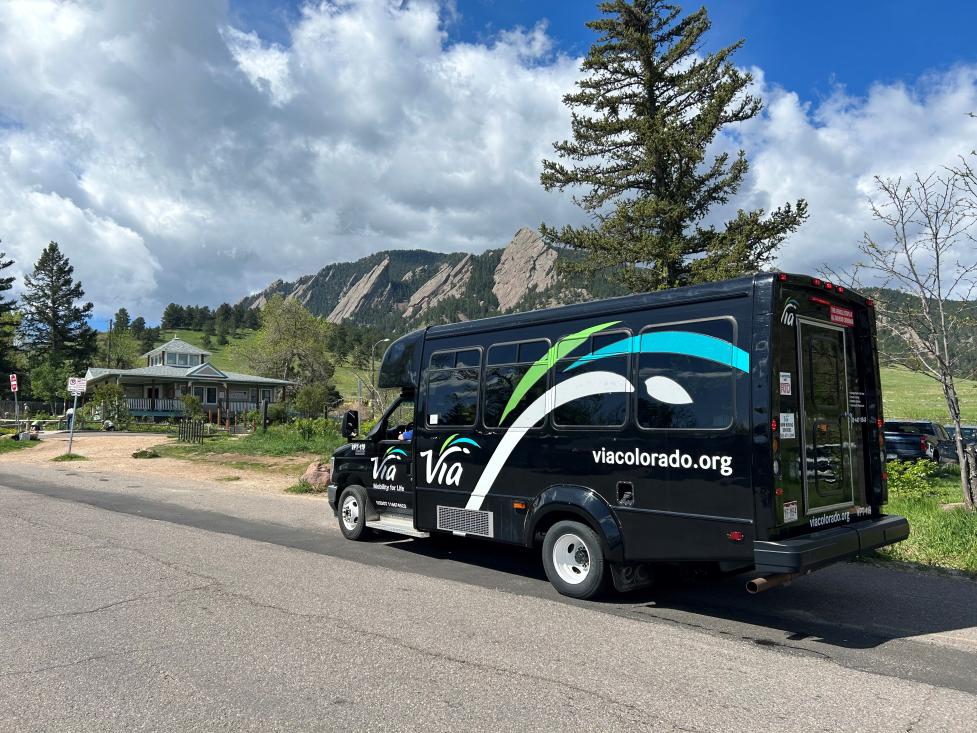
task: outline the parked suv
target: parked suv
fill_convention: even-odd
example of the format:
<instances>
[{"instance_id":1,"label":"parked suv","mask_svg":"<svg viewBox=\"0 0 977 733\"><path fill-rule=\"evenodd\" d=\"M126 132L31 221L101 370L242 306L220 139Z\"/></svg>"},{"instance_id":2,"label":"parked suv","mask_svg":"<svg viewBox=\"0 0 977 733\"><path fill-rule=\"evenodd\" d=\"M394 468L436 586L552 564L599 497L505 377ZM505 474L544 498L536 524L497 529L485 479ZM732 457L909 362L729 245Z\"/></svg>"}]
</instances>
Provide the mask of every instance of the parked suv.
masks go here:
<instances>
[{"instance_id":1,"label":"parked suv","mask_svg":"<svg viewBox=\"0 0 977 733\"><path fill-rule=\"evenodd\" d=\"M886 456L886 460L916 460L927 458L936 462L948 462L957 460L954 443L942 425L929 421L906 420L884 422L884 435Z\"/></svg>"},{"instance_id":2,"label":"parked suv","mask_svg":"<svg viewBox=\"0 0 977 733\"><path fill-rule=\"evenodd\" d=\"M965 445L977 445L977 426L967 425L962 425L961 430ZM945 425L945 429L952 440L954 440L956 431L954 425Z\"/></svg>"}]
</instances>

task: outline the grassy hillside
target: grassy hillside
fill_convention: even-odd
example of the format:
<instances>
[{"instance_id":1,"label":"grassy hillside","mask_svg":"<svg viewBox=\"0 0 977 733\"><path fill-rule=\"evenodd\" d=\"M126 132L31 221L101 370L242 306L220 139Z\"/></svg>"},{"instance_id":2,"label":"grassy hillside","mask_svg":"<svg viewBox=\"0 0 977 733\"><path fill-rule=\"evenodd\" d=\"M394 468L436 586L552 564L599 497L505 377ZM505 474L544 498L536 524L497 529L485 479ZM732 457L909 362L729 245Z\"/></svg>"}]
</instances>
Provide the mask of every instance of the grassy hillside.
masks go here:
<instances>
[{"instance_id":1,"label":"grassy hillside","mask_svg":"<svg viewBox=\"0 0 977 733\"><path fill-rule=\"evenodd\" d=\"M932 419L945 423L949 421L949 416L940 386L936 381L901 368L883 368L881 372L883 388L884 413L887 418L909 418ZM977 423L977 381L967 380L958 380L957 388L961 403L961 409L964 422Z\"/></svg>"},{"instance_id":2,"label":"grassy hillside","mask_svg":"<svg viewBox=\"0 0 977 733\"><path fill-rule=\"evenodd\" d=\"M252 331L243 329L238 331L236 339L229 337L229 344L224 346L218 345L216 337L212 337L212 345L208 350L212 352L211 362L219 369L242 373L251 373L251 369L246 360L242 358L230 347L241 342L251 335ZM336 366L335 382L338 390L347 398L354 398L357 393L357 385L356 372L346 367ZM172 338L177 337L202 349L203 331L178 329L163 332L159 343L164 343ZM367 370L363 370L363 377L367 377Z\"/></svg>"},{"instance_id":3,"label":"grassy hillside","mask_svg":"<svg viewBox=\"0 0 977 733\"><path fill-rule=\"evenodd\" d=\"M251 335L252 331L243 329L238 331L236 338L228 337L229 344L223 346L217 343L216 336L211 338L212 344L207 350L212 353L211 362L219 369L235 372L246 373L250 371L246 362L231 351L230 347ZM156 345L164 343L175 337L183 340L202 349L203 331L178 329L161 332L161 339Z\"/></svg>"}]
</instances>

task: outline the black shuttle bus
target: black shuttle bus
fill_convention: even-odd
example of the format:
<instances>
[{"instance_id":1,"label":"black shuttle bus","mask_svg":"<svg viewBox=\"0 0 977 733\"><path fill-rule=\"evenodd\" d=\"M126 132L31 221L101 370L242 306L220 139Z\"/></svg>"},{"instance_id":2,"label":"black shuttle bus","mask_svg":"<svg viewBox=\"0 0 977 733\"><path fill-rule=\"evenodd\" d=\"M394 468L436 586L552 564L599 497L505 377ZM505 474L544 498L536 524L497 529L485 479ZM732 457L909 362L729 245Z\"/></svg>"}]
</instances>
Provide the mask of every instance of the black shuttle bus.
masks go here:
<instances>
[{"instance_id":1,"label":"black shuttle bus","mask_svg":"<svg viewBox=\"0 0 977 733\"><path fill-rule=\"evenodd\" d=\"M753 277L426 328L401 337L388 347L379 370L379 387L400 389L400 395L366 437L356 438L358 416L349 412L343 426L349 442L334 453L329 499L345 537L359 539L372 528L421 538L437 531L540 548L547 576L560 593L583 598L595 596L610 579L619 591L648 584L654 563L715 562L723 571L754 571L757 577L746 585L755 592L836 561L907 538L907 520L881 512L886 496L882 405L872 300L814 277L764 273Z\"/></svg>"}]
</instances>

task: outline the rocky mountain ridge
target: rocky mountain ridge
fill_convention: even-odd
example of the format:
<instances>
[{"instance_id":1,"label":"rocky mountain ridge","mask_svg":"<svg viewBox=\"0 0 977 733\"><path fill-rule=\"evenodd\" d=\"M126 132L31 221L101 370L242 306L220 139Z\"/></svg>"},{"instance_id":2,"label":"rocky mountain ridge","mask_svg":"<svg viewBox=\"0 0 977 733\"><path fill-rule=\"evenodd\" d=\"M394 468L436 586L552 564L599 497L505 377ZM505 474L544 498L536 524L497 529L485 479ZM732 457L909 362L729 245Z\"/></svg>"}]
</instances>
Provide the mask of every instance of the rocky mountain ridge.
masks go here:
<instances>
[{"instance_id":1,"label":"rocky mountain ridge","mask_svg":"<svg viewBox=\"0 0 977 733\"><path fill-rule=\"evenodd\" d=\"M383 328L398 333L424 325L484 317L498 314L621 294L620 286L600 279L583 282L581 278L565 274L558 265L568 256L545 244L536 230L522 227L504 248L489 250L480 254L460 253L443 254L422 250L394 250L377 253L353 262L335 263L293 282L275 281L262 291L243 299L248 307L259 307L275 294L296 299L315 313L335 323L346 322Z\"/></svg>"}]
</instances>

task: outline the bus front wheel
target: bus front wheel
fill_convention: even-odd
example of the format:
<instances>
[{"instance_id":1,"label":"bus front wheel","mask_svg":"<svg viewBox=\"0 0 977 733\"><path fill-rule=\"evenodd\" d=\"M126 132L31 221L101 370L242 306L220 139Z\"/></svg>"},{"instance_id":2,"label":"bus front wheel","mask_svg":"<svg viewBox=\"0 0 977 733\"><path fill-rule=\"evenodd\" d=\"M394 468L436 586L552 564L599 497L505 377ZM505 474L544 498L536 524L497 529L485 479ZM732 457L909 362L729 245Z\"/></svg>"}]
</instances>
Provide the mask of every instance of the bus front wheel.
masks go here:
<instances>
[{"instance_id":1,"label":"bus front wheel","mask_svg":"<svg viewBox=\"0 0 977 733\"><path fill-rule=\"evenodd\" d=\"M366 532L366 521L367 503L365 490L357 486L350 486L343 491L338 502L338 517L341 531L347 539L356 540L364 539Z\"/></svg>"},{"instance_id":2,"label":"bus front wheel","mask_svg":"<svg viewBox=\"0 0 977 733\"><path fill-rule=\"evenodd\" d=\"M543 541L542 558L547 578L561 594L576 598L587 599L596 596L604 589L607 573L607 566L598 536L590 527L579 522L564 520L556 523L547 531Z\"/></svg>"}]
</instances>

